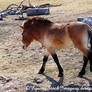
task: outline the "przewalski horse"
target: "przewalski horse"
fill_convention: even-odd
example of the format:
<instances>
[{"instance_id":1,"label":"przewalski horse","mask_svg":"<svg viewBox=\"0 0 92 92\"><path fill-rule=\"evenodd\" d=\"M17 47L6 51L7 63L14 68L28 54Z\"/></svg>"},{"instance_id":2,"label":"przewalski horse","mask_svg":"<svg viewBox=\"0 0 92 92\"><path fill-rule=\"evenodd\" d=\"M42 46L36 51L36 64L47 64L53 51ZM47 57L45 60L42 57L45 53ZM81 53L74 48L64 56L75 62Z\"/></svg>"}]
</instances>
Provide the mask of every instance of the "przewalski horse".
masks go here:
<instances>
[{"instance_id":1,"label":"przewalski horse","mask_svg":"<svg viewBox=\"0 0 92 92\"><path fill-rule=\"evenodd\" d=\"M31 17L24 21L22 25L21 26L22 30L23 28L22 39L23 45L23 49L27 48L31 43L34 39L35 40L41 43L44 48L46 48L49 53L45 55L43 59L43 63L41 68L39 72L39 74L45 73L44 72L46 63L48 59L48 57L50 54L53 58L58 68L59 72L59 76L62 77L63 75L63 70L59 62L57 55L55 51L55 49L62 49L67 48L73 45L74 45L74 47L79 49L83 54L83 61L84 61L82 69L79 74L80 78L81 77L85 74L85 69L87 65L89 59L90 65L90 70L92 73L92 33L89 29L91 28L86 24L81 22L73 22L61 24L58 24L51 21L43 18L41 17ZM88 47L88 43L90 39L90 45L91 43L90 47Z\"/></svg>"}]
</instances>

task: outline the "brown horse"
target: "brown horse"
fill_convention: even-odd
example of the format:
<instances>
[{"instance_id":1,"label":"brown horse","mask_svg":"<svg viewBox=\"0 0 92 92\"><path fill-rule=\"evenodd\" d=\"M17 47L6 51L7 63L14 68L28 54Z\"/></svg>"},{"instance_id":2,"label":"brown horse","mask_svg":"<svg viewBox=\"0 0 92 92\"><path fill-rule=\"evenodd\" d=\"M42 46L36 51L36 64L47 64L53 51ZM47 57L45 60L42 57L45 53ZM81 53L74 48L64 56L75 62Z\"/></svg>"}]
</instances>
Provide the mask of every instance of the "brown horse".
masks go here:
<instances>
[{"instance_id":1,"label":"brown horse","mask_svg":"<svg viewBox=\"0 0 92 92\"><path fill-rule=\"evenodd\" d=\"M80 78L81 77L85 74L85 69L87 65L89 59L90 63L90 70L92 73L92 56L91 58L92 54L92 33L89 29L91 28L86 24L81 22L73 22L61 24L53 23L52 21L45 19L41 17L32 17L24 21L21 27L22 27L23 31L22 35L23 49L24 49L29 46L32 41L35 40L41 43L43 47L45 47L49 53L45 55L43 59L43 63L41 68L39 72L39 74L40 74L44 73L45 67L45 66L49 55L50 53L53 58L59 70L59 76L62 77L63 75L63 70L59 62L57 55L55 51L55 49L60 49L67 48L73 45L75 45L73 46L77 48L83 53L83 57L84 63L82 69L79 74ZM90 44L91 44L89 48L88 46L88 42L90 39Z\"/></svg>"}]
</instances>

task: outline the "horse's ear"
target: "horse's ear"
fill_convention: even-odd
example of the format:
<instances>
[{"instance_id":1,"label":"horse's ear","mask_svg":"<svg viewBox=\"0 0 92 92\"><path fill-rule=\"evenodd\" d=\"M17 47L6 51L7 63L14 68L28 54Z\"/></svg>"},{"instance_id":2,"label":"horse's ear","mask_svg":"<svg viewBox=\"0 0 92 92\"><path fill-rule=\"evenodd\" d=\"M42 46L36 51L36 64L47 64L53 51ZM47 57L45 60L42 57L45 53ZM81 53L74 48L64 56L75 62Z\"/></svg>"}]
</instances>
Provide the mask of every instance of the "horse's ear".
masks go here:
<instances>
[{"instance_id":1,"label":"horse's ear","mask_svg":"<svg viewBox=\"0 0 92 92\"><path fill-rule=\"evenodd\" d=\"M23 26L19 26L23 29L25 28Z\"/></svg>"}]
</instances>

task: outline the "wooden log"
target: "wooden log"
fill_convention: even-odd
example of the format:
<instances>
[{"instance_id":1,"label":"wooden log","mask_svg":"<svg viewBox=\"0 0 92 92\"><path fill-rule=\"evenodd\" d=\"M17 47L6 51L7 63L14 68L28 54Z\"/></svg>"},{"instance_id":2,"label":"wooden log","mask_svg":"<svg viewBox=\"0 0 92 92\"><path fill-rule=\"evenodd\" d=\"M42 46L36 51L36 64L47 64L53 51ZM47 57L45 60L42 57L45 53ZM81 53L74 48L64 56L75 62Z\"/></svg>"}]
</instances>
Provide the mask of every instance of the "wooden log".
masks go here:
<instances>
[{"instance_id":1,"label":"wooden log","mask_svg":"<svg viewBox=\"0 0 92 92\"><path fill-rule=\"evenodd\" d=\"M80 18L76 18L78 19L76 20L81 22L85 19L83 17L79 17Z\"/></svg>"},{"instance_id":2,"label":"wooden log","mask_svg":"<svg viewBox=\"0 0 92 92\"><path fill-rule=\"evenodd\" d=\"M26 10L27 16L29 16L42 15L46 15L50 14L49 8L29 8Z\"/></svg>"},{"instance_id":3,"label":"wooden log","mask_svg":"<svg viewBox=\"0 0 92 92\"><path fill-rule=\"evenodd\" d=\"M9 11L8 14L11 15L15 15L16 14L16 10L13 9Z\"/></svg>"}]
</instances>

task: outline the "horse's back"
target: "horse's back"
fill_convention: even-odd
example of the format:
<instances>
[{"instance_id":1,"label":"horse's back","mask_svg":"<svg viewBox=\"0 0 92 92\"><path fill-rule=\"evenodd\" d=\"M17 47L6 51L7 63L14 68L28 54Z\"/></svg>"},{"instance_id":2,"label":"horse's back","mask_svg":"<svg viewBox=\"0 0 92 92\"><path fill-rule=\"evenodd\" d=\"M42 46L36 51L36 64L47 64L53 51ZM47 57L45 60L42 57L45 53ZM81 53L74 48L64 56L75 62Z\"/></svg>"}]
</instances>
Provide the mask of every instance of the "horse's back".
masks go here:
<instances>
[{"instance_id":1,"label":"horse's back","mask_svg":"<svg viewBox=\"0 0 92 92\"><path fill-rule=\"evenodd\" d=\"M45 42L50 44L45 44L50 46L48 47L53 47L59 49L69 48L70 47L74 45L75 47L79 44L81 43L82 45L82 42L86 42L82 40L84 39L83 36L87 37L86 33L87 34L88 25L84 23L78 22L69 22L71 23L57 24L52 25L52 27L47 33L45 36L45 40L47 40Z\"/></svg>"},{"instance_id":2,"label":"horse's back","mask_svg":"<svg viewBox=\"0 0 92 92\"><path fill-rule=\"evenodd\" d=\"M49 47L52 47L58 49L62 49L66 48L71 47L72 42L67 33L66 26L66 24L62 24L62 27L61 24L56 24L56 23L52 25L50 29L51 30L48 30L44 38L45 38L45 41L44 41L46 45L50 45ZM47 43L48 44L46 44L46 43Z\"/></svg>"}]
</instances>

